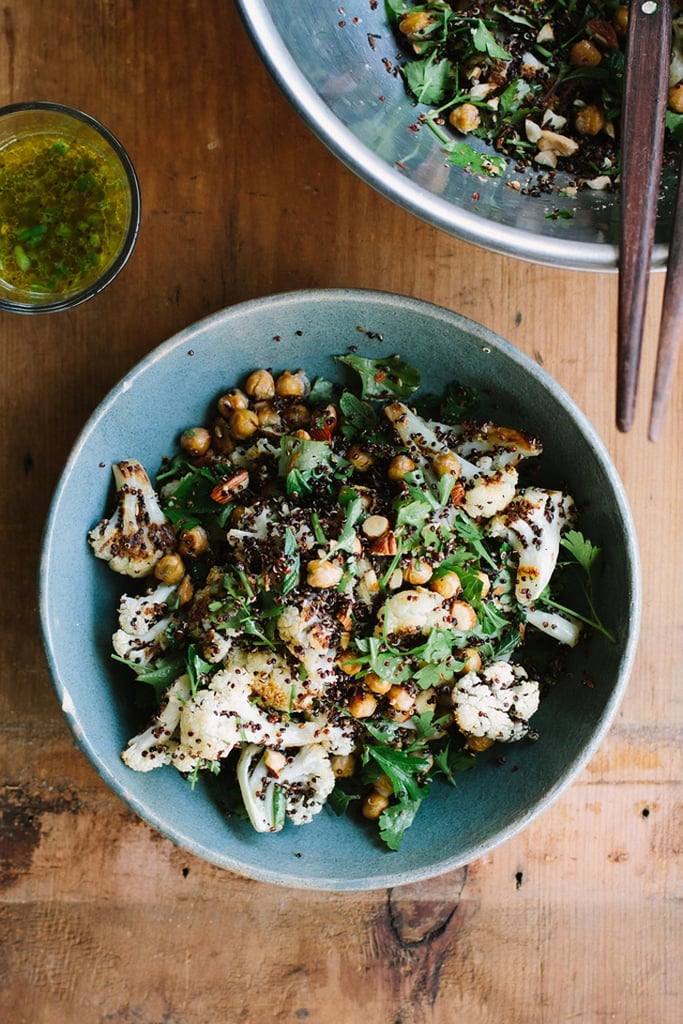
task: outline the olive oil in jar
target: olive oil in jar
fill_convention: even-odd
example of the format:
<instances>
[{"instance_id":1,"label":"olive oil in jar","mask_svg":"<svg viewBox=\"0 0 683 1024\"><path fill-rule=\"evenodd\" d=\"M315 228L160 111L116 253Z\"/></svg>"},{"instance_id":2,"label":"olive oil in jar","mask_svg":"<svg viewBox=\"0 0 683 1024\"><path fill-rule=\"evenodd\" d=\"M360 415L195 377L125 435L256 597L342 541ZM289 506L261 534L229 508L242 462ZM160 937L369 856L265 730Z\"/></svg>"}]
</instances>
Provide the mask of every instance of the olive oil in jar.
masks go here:
<instances>
[{"instance_id":1,"label":"olive oil in jar","mask_svg":"<svg viewBox=\"0 0 683 1024\"><path fill-rule=\"evenodd\" d=\"M26 295L28 300L51 294L68 294L85 288L100 277L117 257L124 242L130 221L129 195L120 169L105 154L81 139L66 134L45 132L15 137L0 149L0 279L6 287Z\"/></svg>"}]
</instances>

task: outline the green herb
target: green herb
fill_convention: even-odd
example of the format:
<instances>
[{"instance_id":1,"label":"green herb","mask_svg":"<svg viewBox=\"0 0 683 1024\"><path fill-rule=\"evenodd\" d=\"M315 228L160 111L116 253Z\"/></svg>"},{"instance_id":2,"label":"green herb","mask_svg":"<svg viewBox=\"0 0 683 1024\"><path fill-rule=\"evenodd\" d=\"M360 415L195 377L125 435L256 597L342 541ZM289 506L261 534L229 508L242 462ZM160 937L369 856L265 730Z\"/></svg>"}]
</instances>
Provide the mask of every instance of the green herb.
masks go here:
<instances>
[{"instance_id":1,"label":"green herb","mask_svg":"<svg viewBox=\"0 0 683 1024\"><path fill-rule=\"evenodd\" d=\"M420 374L418 370L401 360L399 356L395 355L382 359L371 359L354 354L335 355L336 360L354 369L359 375L361 383L361 399L386 399L397 398L404 399L410 397L420 384Z\"/></svg>"}]
</instances>

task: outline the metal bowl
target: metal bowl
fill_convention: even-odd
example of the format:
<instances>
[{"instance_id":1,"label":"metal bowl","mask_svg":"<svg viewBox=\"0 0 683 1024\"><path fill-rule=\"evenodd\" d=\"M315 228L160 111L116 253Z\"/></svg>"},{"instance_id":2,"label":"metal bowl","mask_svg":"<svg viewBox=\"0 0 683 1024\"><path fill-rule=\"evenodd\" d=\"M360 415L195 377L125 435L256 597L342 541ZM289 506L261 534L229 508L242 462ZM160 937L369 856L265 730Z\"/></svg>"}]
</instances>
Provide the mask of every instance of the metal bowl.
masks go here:
<instances>
[{"instance_id":1,"label":"metal bowl","mask_svg":"<svg viewBox=\"0 0 683 1024\"><path fill-rule=\"evenodd\" d=\"M430 225L489 250L538 263L577 270L616 271L618 258L619 205L614 193L583 191L575 198L523 195L506 185L514 174L513 170L494 179L479 177L447 162L437 138L426 128L416 130L416 120L421 110L407 94L396 68L398 48L381 1L349 0L342 5L318 0L298 0L295 5L276 0L236 0L245 26L268 69L301 118L344 164L379 192ZM671 180L664 180L652 264L653 269L665 268L675 190ZM558 209L571 211L571 217L554 215Z\"/></svg>"}]
</instances>

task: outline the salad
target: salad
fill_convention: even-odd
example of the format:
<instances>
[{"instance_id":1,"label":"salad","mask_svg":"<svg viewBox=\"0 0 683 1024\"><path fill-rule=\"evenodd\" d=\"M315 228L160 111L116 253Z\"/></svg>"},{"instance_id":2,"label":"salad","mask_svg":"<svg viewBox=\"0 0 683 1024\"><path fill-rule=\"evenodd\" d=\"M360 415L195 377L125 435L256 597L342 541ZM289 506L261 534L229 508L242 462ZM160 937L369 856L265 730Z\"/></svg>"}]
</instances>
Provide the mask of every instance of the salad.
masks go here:
<instances>
[{"instance_id":1,"label":"salad","mask_svg":"<svg viewBox=\"0 0 683 1024\"><path fill-rule=\"evenodd\" d=\"M420 372L396 356L371 360L352 350L334 357L355 385L342 385L298 371L258 369L219 397L211 422L182 429L175 455L163 459L154 483L135 458L115 463L116 508L88 532L93 554L138 584L120 598L112 651L133 674L135 692L153 698L149 724L122 750L123 761L135 772L173 766L193 784L204 774L217 775L223 802L264 834L311 821L324 807L372 823L388 848L396 850L433 785L451 785L491 745L533 741L532 720L551 678L527 654L531 635L557 649L578 644L583 629L605 631L593 607L590 580L598 549L577 530L577 509L569 494L520 481L524 464L542 453L540 440L518 429L475 418L479 395L455 382L440 395L420 394ZM582 581L567 608L562 581L574 567Z\"/></svg>"},{"instance_id":2,"label":"salad","mask_svg":"<svg viewBox=\"0 0 683 1024\"><path fill-rule=\"evenodd\" d=\"M511 3L432 0L421 4L399 0L385 0L386 11L403 51L410 55L400 66L406 88L415 101L430 108L418 119L438 136L452 162L490 176L500 174L508 163L522 173L535 168L539 173L526 188L514 177L508 184L519 191L552 192L556 171L563 171L562 188L588 187L598 191L619 186L619 136L629 5L611 0L578 3L574 0L521 0ZM683 5L675 3L664 160L677 159L683 140ZM465 141L468 136L483 140L497 155L486 156Z\"/></svg>"}]
</instances>

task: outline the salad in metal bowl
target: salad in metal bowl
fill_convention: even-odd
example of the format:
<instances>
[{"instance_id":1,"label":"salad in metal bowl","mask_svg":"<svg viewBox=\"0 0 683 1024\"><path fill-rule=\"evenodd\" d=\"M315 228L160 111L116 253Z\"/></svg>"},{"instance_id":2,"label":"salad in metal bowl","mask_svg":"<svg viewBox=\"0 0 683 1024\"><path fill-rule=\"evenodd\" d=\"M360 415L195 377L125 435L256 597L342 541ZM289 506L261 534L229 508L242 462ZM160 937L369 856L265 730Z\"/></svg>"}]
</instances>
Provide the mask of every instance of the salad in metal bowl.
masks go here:
<instances>
[{"instance_id":1,"label":"salad in metal bowl","mask_svg":"<svg viewBox=\"0 0 683 1024\"><path fill-rule=\"evenodd\" d=\"M534 742L533 717L552 678L557 653L578 643L585 628L605 632L591 599L591 569L600 552L579 530L578 511L568 493L544 488L526 469L542 451L541 440L510 426L476 418L477 394L453 382L440 395L420 394L420 372L397 356L371 360L353 349L334 358L351 370L357 386L347 387L295 370L258 369L219 397L207 422L183 427L174 456L164 458L154 481L134 457L114 464L116 507L88 532L93 554L138 584L120 598L113 656L132 670L136 693L150 697L149 723L122 751L123 762L139 773L171 765L194 783L202 774L217 775L223 803L264 834L311 821L325 805L377 828L386 847L396 850L433 785L455 785L457 774L473 767L480 753L496 743Z\"/></svg>"}]
</instances>

